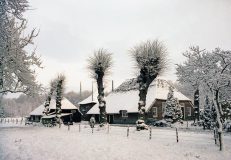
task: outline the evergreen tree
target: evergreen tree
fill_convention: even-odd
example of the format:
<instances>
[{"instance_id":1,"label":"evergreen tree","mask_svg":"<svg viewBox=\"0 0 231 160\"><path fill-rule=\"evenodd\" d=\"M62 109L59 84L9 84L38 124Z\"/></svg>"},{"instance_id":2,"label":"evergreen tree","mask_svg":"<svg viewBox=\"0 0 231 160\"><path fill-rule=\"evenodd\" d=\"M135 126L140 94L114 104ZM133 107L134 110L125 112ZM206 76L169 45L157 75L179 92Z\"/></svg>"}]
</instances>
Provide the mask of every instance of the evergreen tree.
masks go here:
<instances>
[{"instance_id":1,"label":"evergreen tree","mask_svg":"<svg viewBox=\"0 0 231 160\"><path fill-rule=\"evenodd\" d=\"M202 116L203 128L206 129L211 129L213 121L213 113L212 108L209 103L209 99L208 96L206 96L204 110Z\"/></svg>"},{"instance_id":2,"label":"evergreen tree","mask_svg":"<svg viewBox=\"0 0 231 160\"><path fill-rule=\"evenodd\" d=\"M175 105L174 110L175 113L173 119L173 123L178 122L182 122L183 113L182 112L180 103L179 105L179 100L176 98L174 98L175 102L174 101Z\"/></svg>"},{"instance_id":3,"label":"evergreen tree","mask_svg":"<svg viewBox=\"0 0 231 160\"><path fill-rule=\"evenodd\" d=\"M224 122L226 120L231 120L231 105L229 101L226 101L221 103L222 107L223 115L222 117Z\"/></svg>"},{"instance_id":4,"label":"evergreen tree","mask_svg":"<svg viewBox=\"0 0 231 160\"><path fill-rule=\"evenodd\" d=\"M167 97L165 109L164 114L163 116L166 121L171 123L173 122L174 112L174 100L173 93L174 95L173 88L174 87L169 87L169 92Z\"/></svg>"},{"instance_id":5,"label":"evergreen tree","mask_svg":"<svg viewBox=\"0 0 231 160\"><path fill-rule=\"evenodd\" d=\"M174 98L174 91L172 86L169 87L169 92L167 97L165 109L163 116L165 120L169 123L174 123L178 121L181 121L183 114L182 116L182 112L181 107L177 98Z\"/></svg>"}]
</instances>

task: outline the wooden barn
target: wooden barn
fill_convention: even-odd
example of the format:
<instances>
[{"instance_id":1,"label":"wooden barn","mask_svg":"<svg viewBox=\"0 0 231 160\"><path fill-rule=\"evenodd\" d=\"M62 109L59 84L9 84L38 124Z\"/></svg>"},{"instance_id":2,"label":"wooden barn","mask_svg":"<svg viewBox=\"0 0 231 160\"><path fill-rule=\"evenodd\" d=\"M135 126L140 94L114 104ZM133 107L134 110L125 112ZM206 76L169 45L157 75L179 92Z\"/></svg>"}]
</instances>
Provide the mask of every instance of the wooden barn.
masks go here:
<instances>
[{"instance_id":1,"label":"wooden barn","mask_svg":"<svg viewBox=\"0 0 231 160\"><path fill-rule=\"evenodd\" d=\"M97 95L97 94L95 91L94 93L82 101L78 103L80 111L82 114L82 120L87 121L89 121L91 116L86 113L95 105L98 104Z\"/></svg>"},{"instance_id":2,"label":"wooden barn","mask_svg":"<svg viewBox=\"0 0 231 160\"><path fill-rule=\"evenodd\" d=\"M108 123L125 124L134 124L138 118L138 110L139 92L138 88L137 79L134 78L126 81L123 83L106 97L106 111L108 115ZM146 102L146 121L153 120L159 120L163 118L162 116L165 108L167 96L169 91L170 84L165 80L158 78L150 85L147 95ZM183 114L183 120L193 119L193 106L191 100L184 95L180 92L174 89L174 97L178 98ZM97 120L99 113L99 109L97 103L86 113L90 116L95 115Z\"/></svg>"},{"instance_id":3,"label":"wooden barn","mask_svg":"<svg viewBox=\"0 0 231 160\"><path fill-rule=\"evenodd\" d=\"M80 122L81 120L81 115L82 115L78 108L74 105L67 99L64 97L61 102L62 106L61 107L62 110L61 117L64 123L71 122ZM42 113L44 110L44 103L38 107L30 113L30 120L34 122L40 122L41 119L48 119L54 117L55 117L56 106L56 102L55 99L51 99L50 105L49 108L49 112L48 116L47 116Z\"/></svg>"},{"instance_id":4,"label":"wooden barn","mask_svg":"<svg viewBox=\"0 0 231 160\"><path fill-rule=\"evenodd\" d=\"M44 104L41 105L33 110L30 114L29 120L33 122L40 122L41 119L43 115L44 108Z\"/></svg>"}]
</instances>

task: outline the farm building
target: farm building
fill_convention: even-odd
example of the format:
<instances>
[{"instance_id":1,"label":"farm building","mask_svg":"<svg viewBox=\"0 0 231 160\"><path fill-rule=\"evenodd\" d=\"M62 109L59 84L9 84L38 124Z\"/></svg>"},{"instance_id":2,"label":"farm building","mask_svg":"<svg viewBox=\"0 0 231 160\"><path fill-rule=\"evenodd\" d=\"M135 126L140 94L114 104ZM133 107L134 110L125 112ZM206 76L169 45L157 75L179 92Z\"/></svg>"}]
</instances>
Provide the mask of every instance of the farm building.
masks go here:
<instances>
[{"instance_id":1,"label":"farm building","mask_svg":"<svg viewBox=\"0 0 231 160\"><path fill-rule=\"evenodd\" d=\"M43 115L44 108L44 104L41 105L35 109L30 113L30 121L36 122L40 122L41 118Z\"/></svg>"},{"instance_id":2,"label":"farm building","mask_svg":"<svg viewBox=\"0 0 231 160\"><path fill-rule=\"evenodd\" d=\"M86 113L95 105L98 104L97 95L97 94L95 91L94 93L82 101L78 103L80 111L82 114L82 120L89 121L91 116Z\"/></svg>"},{"instance_id":3,"label":"farm building","mask_svg":"<svg viewBox=\"0 0 231 160\"><path fill-rule=\"evenodd\" d=\"M62 112L61 116L64 123L71 122L80 122L81 120L81 113L77 107L71 103L68 99L64 98L63 98L61 102L62 106L61 105ZM43 114L44 108L44 103L38 107L30 113L30 120L34 122L40 122L41 118L43 119L48 118L52 118L52 116L55 117L56 106L56 102L55 99L51 99L50 105L49 108L49 112L48 116L47 116Z\"/></svg>"},{"instance_id":4,"label":"farm building","mask_svg":"<svg viewBox=\"0 0 231 160\"><path fill-rule=\"evenodd\" d=\"M106 97L106 111L108 115L108 123L129 124L134 124L138 117L138 109L139 93L137 79L134 78L126 81L123 83ZM159 120L163 118L162 116L165 109L166 101L169 90L170 84L165 80L158 78L150 85L147 95L146 102L146 121L153 120ZM174 89L174 97L178 99L183 113L183 119L193 119L193 106L190 99L185 96L180 92ZM91 116L95 115L97 120L99 112L98 104L96 104L86 113Z\"/></svg>"}]
</instances>

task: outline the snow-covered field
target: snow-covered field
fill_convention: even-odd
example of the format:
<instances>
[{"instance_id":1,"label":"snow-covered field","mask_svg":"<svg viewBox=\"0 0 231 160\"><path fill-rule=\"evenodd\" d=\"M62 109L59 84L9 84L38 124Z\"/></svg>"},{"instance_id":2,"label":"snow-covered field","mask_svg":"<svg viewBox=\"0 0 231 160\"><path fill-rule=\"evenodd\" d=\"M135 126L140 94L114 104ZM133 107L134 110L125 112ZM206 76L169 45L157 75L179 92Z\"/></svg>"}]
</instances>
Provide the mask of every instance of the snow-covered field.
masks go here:
<instances>
[{"instance_id":1,"label":"snow-covered field","mask_svg":"<svg viewBox=\"0 0 231 160\"><path fill-rule=\"evenodd\" d=\"M49 128L41 126L27 126L19 123L17 124L9 122L11 123L0 123L0 159L3 160L163 160L161 159L170 160L199 160L231 160L231 134L225 134L225 150L221 152L218 146L214 144L213 135L210 131L202 131L179 130L179 143L176 142L176 134L174 129L158 128L152 128L152 140L149 139L149 131L136 131L134 127L129 127L129 137L127 137L127 127L110 126L108 134L108 128L100 129L97 125L92 134L91 128L87 125L82 124L79 132L79 125L70 126L70 130L65 126Z\"/></svg>"}]
</instances>

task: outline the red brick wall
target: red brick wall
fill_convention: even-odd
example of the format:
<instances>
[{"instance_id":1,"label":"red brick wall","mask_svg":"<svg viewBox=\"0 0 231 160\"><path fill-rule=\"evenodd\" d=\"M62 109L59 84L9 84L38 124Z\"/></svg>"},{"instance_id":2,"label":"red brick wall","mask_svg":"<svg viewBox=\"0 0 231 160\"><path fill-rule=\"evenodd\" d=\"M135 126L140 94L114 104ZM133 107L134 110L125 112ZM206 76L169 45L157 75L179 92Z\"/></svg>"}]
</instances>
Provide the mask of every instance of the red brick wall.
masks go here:
<instances>
[{"instance_id":1,"label":"red brick wall","mask_svg":"<svg viewBox=\"0 0 231 160\"><path fill-rule=\"evenodd\" d=\"M166 102L166 100L156 100L154 104L152 106L148 111L147 114L147 118L152 118L157 119L159 120L164 118L162 116L163 114L162 102ZM183 112L184 116L183 119L193 119L193 107L190 102L191 101L179 101L180 104L184 104L184 108L183 106L184 110L183 108L184 114ZM152 108L156 107L157 109L157 117L153 117L153 111L154 109ZM191 116L190 113L190 109L191 111Z\"/></svg>"}]
</instances>

